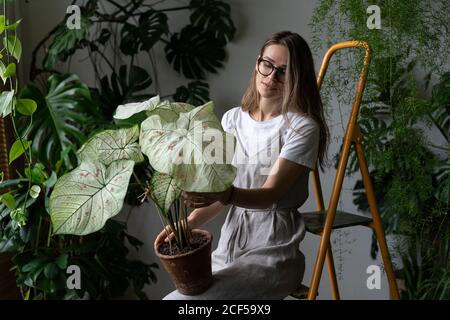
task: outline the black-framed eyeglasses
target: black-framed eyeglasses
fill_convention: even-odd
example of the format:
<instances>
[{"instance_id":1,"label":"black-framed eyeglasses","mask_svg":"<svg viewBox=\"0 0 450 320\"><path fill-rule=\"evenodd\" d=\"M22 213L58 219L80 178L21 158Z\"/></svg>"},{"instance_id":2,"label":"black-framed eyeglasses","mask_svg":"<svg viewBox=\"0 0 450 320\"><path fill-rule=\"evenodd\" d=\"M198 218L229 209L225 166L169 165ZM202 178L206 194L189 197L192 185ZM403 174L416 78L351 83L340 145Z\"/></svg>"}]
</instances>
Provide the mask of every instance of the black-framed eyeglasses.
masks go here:
<instances>
[{"instance_id":1,"label":"black-framed eyeglasses","mask_svg":"<svg viewBox=\"0 0 450 320\"><path fill-rule=\"evenodd\" d=\"M274 70L276 70L276 75L277 79L281 82L285 82L284 81L286 77L286 68L275 67L270 61L263 58L258 58L258 60L257 69L260 74L264 76L268 76L271 75Z\"/></svg>"}]
</instances>

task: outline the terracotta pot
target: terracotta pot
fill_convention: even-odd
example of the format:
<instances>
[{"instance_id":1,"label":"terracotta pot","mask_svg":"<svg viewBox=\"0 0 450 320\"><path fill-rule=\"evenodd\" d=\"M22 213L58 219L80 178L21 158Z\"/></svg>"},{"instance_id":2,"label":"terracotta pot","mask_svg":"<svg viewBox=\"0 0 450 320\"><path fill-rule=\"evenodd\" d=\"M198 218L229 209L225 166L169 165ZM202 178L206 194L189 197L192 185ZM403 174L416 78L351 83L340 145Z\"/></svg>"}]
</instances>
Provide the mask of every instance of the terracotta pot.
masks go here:
<instances>
[{"instance_id":1,"label":"terracotta pot","mask_svg":"<svg viewBox=\"0 0 450 320\"><path fill-rule=\"evenodd\" d=\"M159 246L154 248L156 255L160 258L165 269L169 274L175 286L180 293L187 295L197 295L207 290L213 282L211 264L211 249L212 237L211 233L205 230L193 229L192 233L200 233L207 237L208 241L200 247L186 253L175 255L164 255L159 252Z\"/></svg>"}]
</instances>

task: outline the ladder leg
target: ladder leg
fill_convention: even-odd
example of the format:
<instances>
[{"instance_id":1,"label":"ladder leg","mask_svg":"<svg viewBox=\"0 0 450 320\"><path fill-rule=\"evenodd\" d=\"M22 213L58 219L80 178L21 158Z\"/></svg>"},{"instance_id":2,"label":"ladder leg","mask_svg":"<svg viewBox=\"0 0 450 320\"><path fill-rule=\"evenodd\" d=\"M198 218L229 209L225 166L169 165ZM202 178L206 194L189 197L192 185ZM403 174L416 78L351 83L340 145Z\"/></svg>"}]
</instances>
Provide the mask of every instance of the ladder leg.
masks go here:
<instances>
[{"instance_id":1,"label":"ladder leg","mask_svg":"<svg viewBox=\"0 0 450 320\"><path fill-rule=\"evenodd\" d=\"M330 237L338 203L350 151L351 141L353 136L357 118L368 73L371 56L371 50L367 42L357 41L348 41L336 45L328 50L322 64L318 77L318 87L320 88L331 57L338 50L348 48L361 47L365 49L364 65L359 78L357 89L344 139L344 142L341 154L329 204L324 228L322 232L320 244L313 271L310 288L308 294L308 299L311 300L316 298L318 288L325 260L327 258L327 266L333 260L327 257L331 254ZM323 199L320 199L319 210L323 211ZM330 275L333 274L335 279L334 263ZM337 290L337 280L334 284L332 279L332 286L336 285ZM318 177L316 169L314 176ZM321 189L315 183L317 189Z\"/></svg>"},{"instance_id":2,"label":"ladder leg","mask_svg":"<svg viewBox=\"0 0 450 320\"><path fill-rule=\"evenodd\" d=\"M333 223L336 215L336 211L342 186L351 146L351 139L346 138L344 143L343 148L339 162L338 169L336 174L329 205L326 216L325 222L321 236L321 239L317 256L313 271L310 288L308 294L308 299L312 300L316 298L319 285L327 252L330 247L330 239ZM350 128L347 129L346 137L351 137L353 134L353 130L354 126L350 124Z\"/></svg>"},{"instance_id":3,"label":"ladder leg","mask_svg":"<svg viewBox=\"0 0 450 320\"><path fill-rule=\"evenodd\" d=\"M356 152L361 173L373 221L373 225L379 245L387 277L392 299L399 300L400 296L395 278L392 264L386 242L385 235L380 216L377 207L375 195L371 181L364 154L362 148L360 136L355 144Z\"/></svg>"},{"instance_id":4,"label":"ladder leg","mask_svg":"<svg viewBox=\"0 0 450 320\"><path fill-rule=\"evenodd\" d=\"M313 270L310 286L310 290L309 288L308 293L307 299L310 300L315 300L317 296L318 289L323 269L326 252L328 250L327 246L329 243L329 239L326 241L321 241L320 244L317 256Z\"/></svg>"},{"instance_id":5,"label":"ladder leg","mask_svg":"<svg viewBox=\"0 0 450 320\"><path fill-rule=\"evenodd\" d=\"M336 275L335 267L333 258L331 242L328 243L328 248L326 256L326 262L329 275L330 284L332 292L333 299L336 300L340 300L340 297Z\"/></svg>"},{"instance_id":6,"label":"ladder leg","mask_svg":"<svg viewBox=\"0 0 450 320\"><path fill-rule=\"evenodd\" d=\"M340 296L338 286L332 252L331 242L329 240L328 244L328 248L326 256L326 262L329 275L330 282L332 294L334 300L340 300ZM319 212L324 210L324 204L321 186L318 169L316 168L313 173L313 178L315 195L317 202Z\"/></svg>"}]
</instances>

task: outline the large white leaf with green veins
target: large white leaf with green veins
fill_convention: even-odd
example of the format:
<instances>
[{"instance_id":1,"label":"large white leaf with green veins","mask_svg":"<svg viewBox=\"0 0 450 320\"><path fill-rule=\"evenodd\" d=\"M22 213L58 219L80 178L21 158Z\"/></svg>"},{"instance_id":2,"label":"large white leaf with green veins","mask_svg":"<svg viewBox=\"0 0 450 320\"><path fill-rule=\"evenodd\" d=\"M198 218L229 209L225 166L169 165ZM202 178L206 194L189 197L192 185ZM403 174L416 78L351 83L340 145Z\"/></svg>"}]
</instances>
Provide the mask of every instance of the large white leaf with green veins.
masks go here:
<instances>
[{"instance_id":1,"label":"large white leaf with green veins","mask_svg":"<svg viewBox=\"0 0 450 320\"><path fill-rule=\"evenodd\" d=\"M176 121L181 113L186 113L192 111L194 108L194 106L184 103L177 102L175 103L171 103L167 101L164 101L155 108L146 112L147 116L151 116L151 115L155 114L161 117L164 121L169 122Z\"/></svg>"},{"instance_id":2,"label":"large white leaf with green veins","mask_svg":"<svg viewBox=\"0 0 450 320\"><path fill-rule=\"evenodd\" d=\"M227 162L226 151L226 139L234 139L233 135L226 135L214 113L214 103L210 102L187 112L181 112L176 120L165 118L167 117L158 115L159 109L152 111L153 115L146 119L141 125L140 142L142 151L149 159L151 165L155 170L169 175L173 177L177 186L186 191L207 192L216 192L223 191L231 185L236 175L236 168ZM215 139L206 139L206 134ZM211 156L214 152L215 157Z\"/></svg>"},{"instance_id":3,"label":"large white leaf with green veins","mask_svg":"<svg viewBox=\"0 0 450 320\"><path fill-rule=\"evenodd\" d=\"M175 200L179 198L181 191L181 189L176 185L174 180L171 176L155 171L150 179L151 197L155 203L164 215L167 215L168 211Z\"/></svg>"},{"instance_id":4,"label":"large white leaf with green veins","mask_svg":"<svg viewBox=\"0 0 450 320\"><path fill-rule=\"evenodd\" d=\"M119 160L114 162L108 167L99 162L82 162L79 167L58 179L50 198L49 211L53 227L54 234L65 234L84 235L92 233L102 228L107 220L119 213L122 208L125 195L126 195L128 183L133 170L134 162L130 160Z\"/></svg>"},{"instance_id":5,"label":"large white leaf with green veins","mask_svg":"<svg viewBox=\"0 0 450 320\"><path fill-rule=\"evenodd\" d=\"M98 133L87 141L78 152L78 155L81 161L99 161L106 165L110 164L114 161L123 159L126 160L132 160L136 162L142 162L144 159L139 145L137 141L139 137L139 128L137 125L130 128L112 130L108 130Z\"/></svg>"},{"instance_id":6,"label":"large white leaf with green veins","mask_svg":"<svg viewBox=\"0 0 450 320\"><path fill-rule=\"evenodd\" d=\"M134 103L130 103L123 105L119 105L117 108L115 113L113 117L116 119L127 119L138 113L147 111L151 111L152 109L156 108L157 105L160 104L160 99L159 95L158 95L146 101Z\"/></svg>"}]
</instances>

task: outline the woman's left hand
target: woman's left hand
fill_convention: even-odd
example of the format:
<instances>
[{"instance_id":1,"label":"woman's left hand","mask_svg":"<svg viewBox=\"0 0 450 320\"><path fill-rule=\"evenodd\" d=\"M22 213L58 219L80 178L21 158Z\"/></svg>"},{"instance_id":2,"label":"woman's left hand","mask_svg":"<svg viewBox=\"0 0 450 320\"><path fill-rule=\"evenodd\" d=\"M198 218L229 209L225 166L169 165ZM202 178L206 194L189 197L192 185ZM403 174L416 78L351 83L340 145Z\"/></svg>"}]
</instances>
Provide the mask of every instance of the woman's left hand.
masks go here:
<instances>
[{"instance_id":1,"label":"woman's left hand","mask_svg":"<svg viewBox=\"0 0 450 320\"><path fill-rule=\"evenodd\" d=\"M188 207L192 208L196 208L207 207L213 203L218 201L226 205L233 187L231 187L222 192L207 192L203 193L195 192L189 192L183 191L181 195L183 196L184 202Z\"/></svg>"}]
</instances>

